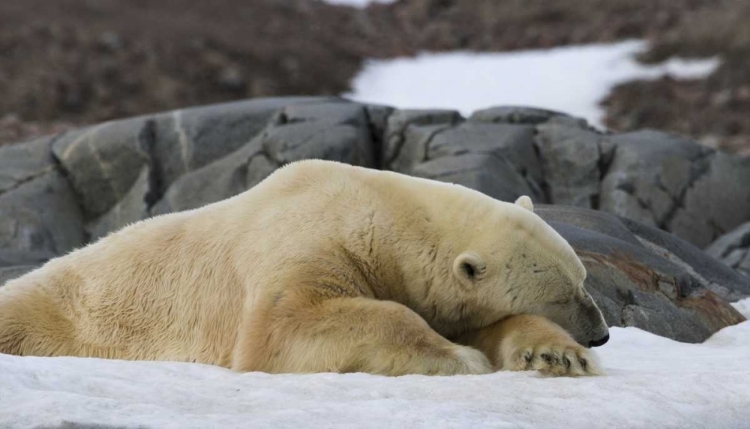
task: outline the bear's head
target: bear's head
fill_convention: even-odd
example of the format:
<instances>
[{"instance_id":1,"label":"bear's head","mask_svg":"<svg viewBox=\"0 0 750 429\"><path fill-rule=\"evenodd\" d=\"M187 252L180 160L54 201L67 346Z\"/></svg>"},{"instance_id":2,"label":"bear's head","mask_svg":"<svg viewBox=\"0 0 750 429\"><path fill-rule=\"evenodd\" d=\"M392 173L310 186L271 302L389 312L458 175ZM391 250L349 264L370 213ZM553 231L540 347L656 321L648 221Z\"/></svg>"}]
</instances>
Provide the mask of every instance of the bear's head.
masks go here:
<instances>
[{"instance_id":1,"label":"bear's head","mask_svg":"<svg viewBox=\"0 0 750 429\"><path fill-rule=\"evenodd\" d=\"M496 201L467 209L461 220L464 224L456 229L461 235L452 239L446 256L452 259L450 285L443 285L454 292L450 298L454 304L445 301L433 306L451 313L436 314L436 319L451 320L466 329L478 328L508 316L520 314L534 314L546 317L567 330L577 342L586 347L603 345L609 338L608 328L600 311L583 285L586 275L586 270L570 245L551 227L534 213L531 200L525 196L518 199L515 204Z\"/></svg>"}]
</instances>

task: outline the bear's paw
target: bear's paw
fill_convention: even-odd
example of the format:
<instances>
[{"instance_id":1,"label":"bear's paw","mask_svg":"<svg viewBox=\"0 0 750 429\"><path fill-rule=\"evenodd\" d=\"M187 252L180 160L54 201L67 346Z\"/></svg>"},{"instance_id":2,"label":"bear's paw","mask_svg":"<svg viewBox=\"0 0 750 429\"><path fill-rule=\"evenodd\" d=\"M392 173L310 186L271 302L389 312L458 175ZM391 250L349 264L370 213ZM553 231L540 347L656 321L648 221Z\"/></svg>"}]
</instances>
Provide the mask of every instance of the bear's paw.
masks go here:
<instances>
[{"instance_id":1,"label":"bear's paw","mask_svg":"<svg viewBox=\"0 0 750 429\"><path fill-rule=\"evenodd\" d=\"M518 371L523 370L535 370L544 375L555 376L580 376L603 375L604 373L599 366L596 356L589 350L579 345L575 341L564 338L558 338L547 343L522 345L504 351L503 361L505 364L503 369Z\"/></svg>"}]
</instances>

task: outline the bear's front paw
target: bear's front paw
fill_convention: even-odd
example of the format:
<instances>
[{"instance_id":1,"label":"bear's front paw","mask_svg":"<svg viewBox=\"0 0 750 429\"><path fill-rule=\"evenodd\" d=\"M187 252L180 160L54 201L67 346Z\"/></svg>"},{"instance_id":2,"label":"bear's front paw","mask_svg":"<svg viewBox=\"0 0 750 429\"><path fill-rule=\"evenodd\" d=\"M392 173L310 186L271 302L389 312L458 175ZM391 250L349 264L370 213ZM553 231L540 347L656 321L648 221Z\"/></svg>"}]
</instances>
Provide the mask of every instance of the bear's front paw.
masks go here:
<instances>
[{"instance_id":1,"label":"bear's front paw","mask_svg":"<svg viewBox=\"0 0 750 429\"><path fill-rule=\"evenodd\" d=\"M599 367L594 355L587 349L581 346L572 340L562 339L551 342L534 345L523 345L511 347L501 351L503 355L503 369L516 371L527 370L536 370L545 375L560 376L573 376L600 375L605 374Z\"/></svg>"}]
</instances>

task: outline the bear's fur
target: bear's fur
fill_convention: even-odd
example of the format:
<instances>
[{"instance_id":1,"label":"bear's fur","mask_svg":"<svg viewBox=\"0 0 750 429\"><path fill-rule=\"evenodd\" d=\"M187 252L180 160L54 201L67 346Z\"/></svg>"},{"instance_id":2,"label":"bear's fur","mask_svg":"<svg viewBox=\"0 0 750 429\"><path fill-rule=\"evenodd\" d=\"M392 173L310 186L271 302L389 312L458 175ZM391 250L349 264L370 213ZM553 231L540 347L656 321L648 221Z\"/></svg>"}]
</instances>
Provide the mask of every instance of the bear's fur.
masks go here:
<instances>
[{"instance_id":1,"label":"bear's fur","mask_svg":"<svg viewBox=\"0 0 750 429\"><path fill-rule=\"evenodd\" d=\"M365 372L390 375L484 373L499 369L536 369L553 374L593 374L599 372L585 346L607 337L607 328L598 309L582 287L586 271L569 244L535 214L530 200L524 196L515 204L502 202L460 186L324 161L300 161L281 168L257 186L237 196L196 210L159 216L133 224L90 245L53 260L0 288L0 353L43 356L83 356L124 359L188 361L219 365L239 371L292 372Z\"/></svg>"}]
</instances>

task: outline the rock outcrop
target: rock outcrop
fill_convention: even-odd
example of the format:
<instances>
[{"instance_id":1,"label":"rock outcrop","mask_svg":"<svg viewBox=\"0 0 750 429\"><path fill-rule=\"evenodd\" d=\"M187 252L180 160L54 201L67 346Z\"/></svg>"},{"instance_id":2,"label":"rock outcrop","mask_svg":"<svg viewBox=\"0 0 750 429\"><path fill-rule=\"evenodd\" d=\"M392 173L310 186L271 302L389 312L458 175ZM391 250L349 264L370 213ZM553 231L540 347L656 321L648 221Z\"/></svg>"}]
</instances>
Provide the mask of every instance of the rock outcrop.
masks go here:
<instances>
[{"instance_id":1,"label":"rock outcrop","mask_svg":"<svg viewBox=\"0 0 750 429\"><path fill-rule=\"evenodd\" d=\"M366 105L335 98L273 98L186 109L107 123L0 148L0 283L125 225L153 215L196 208L244 192L286 163L309 158L327 159L461 184L505 201L527 194L539 205L538 212L573 245L589 271L586 284L612 326L634 326L681 341L699 342L723 327L745 319L727 303L750 295L750 277L732 268L750 270L750 228L742 224L750 218L750 159L709 150L692 141L655 131L610 135L589 128L585 121L561 113L522 107L497 107L478 111L468 118L449 110L399 110L386 106ZM720 238L708 248L708 255L699 249Z\"/></svg>"}]
</instances>

